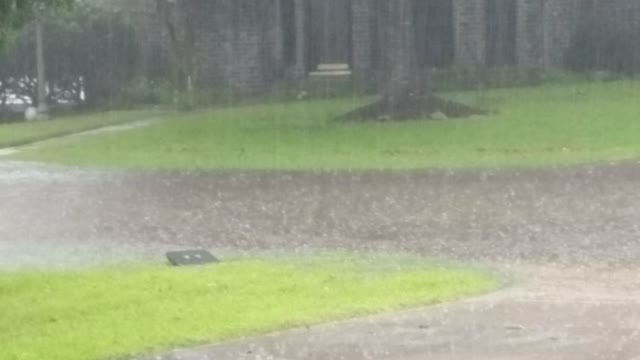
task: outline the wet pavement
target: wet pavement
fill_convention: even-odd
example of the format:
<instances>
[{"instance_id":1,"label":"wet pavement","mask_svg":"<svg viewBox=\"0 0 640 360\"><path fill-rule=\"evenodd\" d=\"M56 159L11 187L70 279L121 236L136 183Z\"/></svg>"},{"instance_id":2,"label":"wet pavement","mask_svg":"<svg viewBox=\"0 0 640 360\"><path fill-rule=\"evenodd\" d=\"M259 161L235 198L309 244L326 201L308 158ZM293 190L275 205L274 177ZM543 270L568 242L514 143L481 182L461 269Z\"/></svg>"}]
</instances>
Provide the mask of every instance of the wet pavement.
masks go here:
<instances>
[{"instance_id":1,"label":"wet pavement","mask_svg":"<svg viewBox=\"0 0 640 360\"><path fill-rule=\"evenodd\" d=\"M87 137L112 133L124 132L150 126L159 123L165 119L161 116L119 124L100 126L94 129L84 130L63 135L54 134L49 137L42 139L25 140L24 142L19 142L20 146L0 147L0 158L13 155L23 150L32 149L49 146L53 146L80 140Z\"/></svg>"},{"instance_id":2,"label":"wet pavement","mask_svg":"<svg viewBox=\"0 0 640 360\"><path fill-rule=\"evenodd\" d=\"M256 360L270 359L287 360L298 359L321 360L410 360L414 359L459 360L477 359L486 360L640 360L640 279L635 271L613 271L595 272L584 269L579 271L559 268L525 268L514 269L518 275L523 277L523 282L501 292L476 299L399 313L374 316L362 319L289 331L262 337L219 345L177 350L161 356L152 356L144 360Z\"/></svg>"},{"instance_id":3,"label":"wet pavement","mask_svg":"<svg viewBox=\"0 0 640 360\"><path fill-rule=\"evenodd\" d=\"M318 249L335 249L410 252L430 256L480 262L626 266L640 263L640 164L550 170L458 172L368 173L215 173L127 172L88 170L0 161L0 248L11 256L0 259L0 267L6 267L26 249L37 248L54 253L69 248L80 249L80 253L111 257L121 253L123 249L136 249L138 255L154 256L168 248L187 246L202 247L216 251L231 249L240 251L267 250L304 251Z\"/></svg>"},{"instance_id":4,"label":"wet pavement","mask_svg":"<svg viewBox=\"0 0 640 360\"><path fill-rule=\"evenodd\" d=\"M520 278L513 287L483 298L427 309L290 332L242 342L169 354L165 359L632 359L640 354L640 271L640 163L559 169L537 170L323 173L126 172L77 169L4 161L0 163L0 268L48 268L162 258L165 251L188 247L203 247L218 253L269 251L305 252L323 249L405 252L490 265Z\"/></svg>"}]
</instances>

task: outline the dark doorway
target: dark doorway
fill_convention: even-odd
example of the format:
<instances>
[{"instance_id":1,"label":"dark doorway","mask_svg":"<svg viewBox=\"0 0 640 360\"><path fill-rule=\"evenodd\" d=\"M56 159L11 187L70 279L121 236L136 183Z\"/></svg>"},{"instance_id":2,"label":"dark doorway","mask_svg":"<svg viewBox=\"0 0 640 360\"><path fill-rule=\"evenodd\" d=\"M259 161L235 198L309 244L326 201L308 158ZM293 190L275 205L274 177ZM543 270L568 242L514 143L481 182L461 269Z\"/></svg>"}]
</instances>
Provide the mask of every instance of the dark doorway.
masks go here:
<instances>
[{"instance_id":1,"label":"dark doorway","mask_svg":"<svg viewBox=\"0 0 640 360\"><path fill-rule=\"evenodd\" d=\"M516 65L516 50L517 28L517 1L513 0L487 0L487 5L486 9L487 29L487 65L492 66L505 66Z\"/></svg>"},{"instance_id":2,"label":"dark doorway","mask_svg":"<svg viewBox=\"0 0 640 360\"><path fill-rule=\"evenodd\" d=\"M282 43L283 59L286 66L293 66L296 61L296 44L297 40L296 33L296 23L295 4L294 0L281 0L280 6L280 15L282 31Z\"/></svg>"},{"instance_id":3,"label":"dark doorway","mask_svg":"<svg viewBox=\"0 0 640 360\"><path fill-rule=\"evenodd\" d=\"M416 46L417 56L418 62L421 67L446 67L453 64L455 49L453 9L453 0L415 0L414 4L415 10Z\"/></svg>"},{"instance_id":4,"label":"dark doorway","mask_svg":"<svg viewBox=\"0 0 640 360\"><path fill-rule=\"evenodd\" d=\"M323 65L335 65L348 66L351 62L352 51L351 10L351 0L310 0L309 5L309 54L310 70L316 70L321 69Z\"/></svg>"}]
</instances>

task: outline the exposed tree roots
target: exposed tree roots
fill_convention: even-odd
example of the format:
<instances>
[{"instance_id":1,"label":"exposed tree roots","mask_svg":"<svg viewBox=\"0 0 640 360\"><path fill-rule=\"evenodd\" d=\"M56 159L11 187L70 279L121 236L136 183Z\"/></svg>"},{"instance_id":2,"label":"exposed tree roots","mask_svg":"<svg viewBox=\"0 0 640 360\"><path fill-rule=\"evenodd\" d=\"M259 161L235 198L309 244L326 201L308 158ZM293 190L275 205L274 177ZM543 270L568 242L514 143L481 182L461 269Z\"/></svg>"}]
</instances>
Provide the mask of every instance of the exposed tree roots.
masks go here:
<instances>
[{"instance_id":1,"label":"exposed tree roots","mask_svg":"<svg viewBox=\"0 0 640 360\"><path fill-rule=\"evenodd\" d=\"M355 110L339 117L339 120L346 121L394 121L417 120L442 120L458 118L465 118L477 115L487 115L486 111L436 97L425 98L415 97L407 97L403 101L395 102L391 102L383 99Z\"/></svg>"}]
</instances>

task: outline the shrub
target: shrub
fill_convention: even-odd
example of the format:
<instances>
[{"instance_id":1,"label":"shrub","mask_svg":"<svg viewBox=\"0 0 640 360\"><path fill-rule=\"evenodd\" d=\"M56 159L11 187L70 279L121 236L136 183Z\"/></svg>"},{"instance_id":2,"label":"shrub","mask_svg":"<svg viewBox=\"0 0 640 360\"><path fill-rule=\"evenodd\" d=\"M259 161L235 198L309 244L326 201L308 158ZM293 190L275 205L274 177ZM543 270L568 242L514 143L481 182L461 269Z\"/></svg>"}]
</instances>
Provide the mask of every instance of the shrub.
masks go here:
<instances>
[{"instance_id":1,"label":"shrub","mask_svg":"<svg viewBox=\"0 0 640 360\"><path fill-rule=\"evenodd\" d=\"M133 29L126 23L120 14L84 3L78 3L72 11L56 14L47 19L44 24L45 43L45 61L49 91L49 101L51 105L72 103L93 106L110 104L129 81L136 69L138 56ZM25 28L13 44L0 55L0 82L5 88L1 90L0 96L8 94L19 97L29 104L35 98L36 68L34 52L35 46L34 25Z\"/></svg>"},{"instance_id":2,"label":"shrub","mask_svg":"<svg viewBox=\"0 0 640 360\"><path fill-rule=\"evenodd\" d=\"M117 104L126 107L134 105L172 105L174 102L173 88L170 81L160 79L154 80L143 77L136 77L126 85L118 96Z\"/></svg>"}]
</instances>

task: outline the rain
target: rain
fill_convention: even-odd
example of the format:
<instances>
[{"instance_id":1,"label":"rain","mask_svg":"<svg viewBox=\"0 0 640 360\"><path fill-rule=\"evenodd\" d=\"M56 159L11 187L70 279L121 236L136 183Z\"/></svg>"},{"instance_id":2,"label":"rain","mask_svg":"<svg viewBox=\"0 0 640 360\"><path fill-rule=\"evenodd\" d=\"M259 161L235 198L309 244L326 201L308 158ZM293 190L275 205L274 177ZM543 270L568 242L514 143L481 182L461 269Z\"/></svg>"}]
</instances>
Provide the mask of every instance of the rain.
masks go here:
<instances>
[{"instance_id":1,"label":"rain","mask_svg":"<svg viewBox=\"0 0 640 360\"><path fill-rule=\"evenodd\" d=\"M585 359L640 360L640 133L640 81L640 2L631 0L0 0L0 360L52 360L341 359Z\"/></svg>"}]
</instances>

